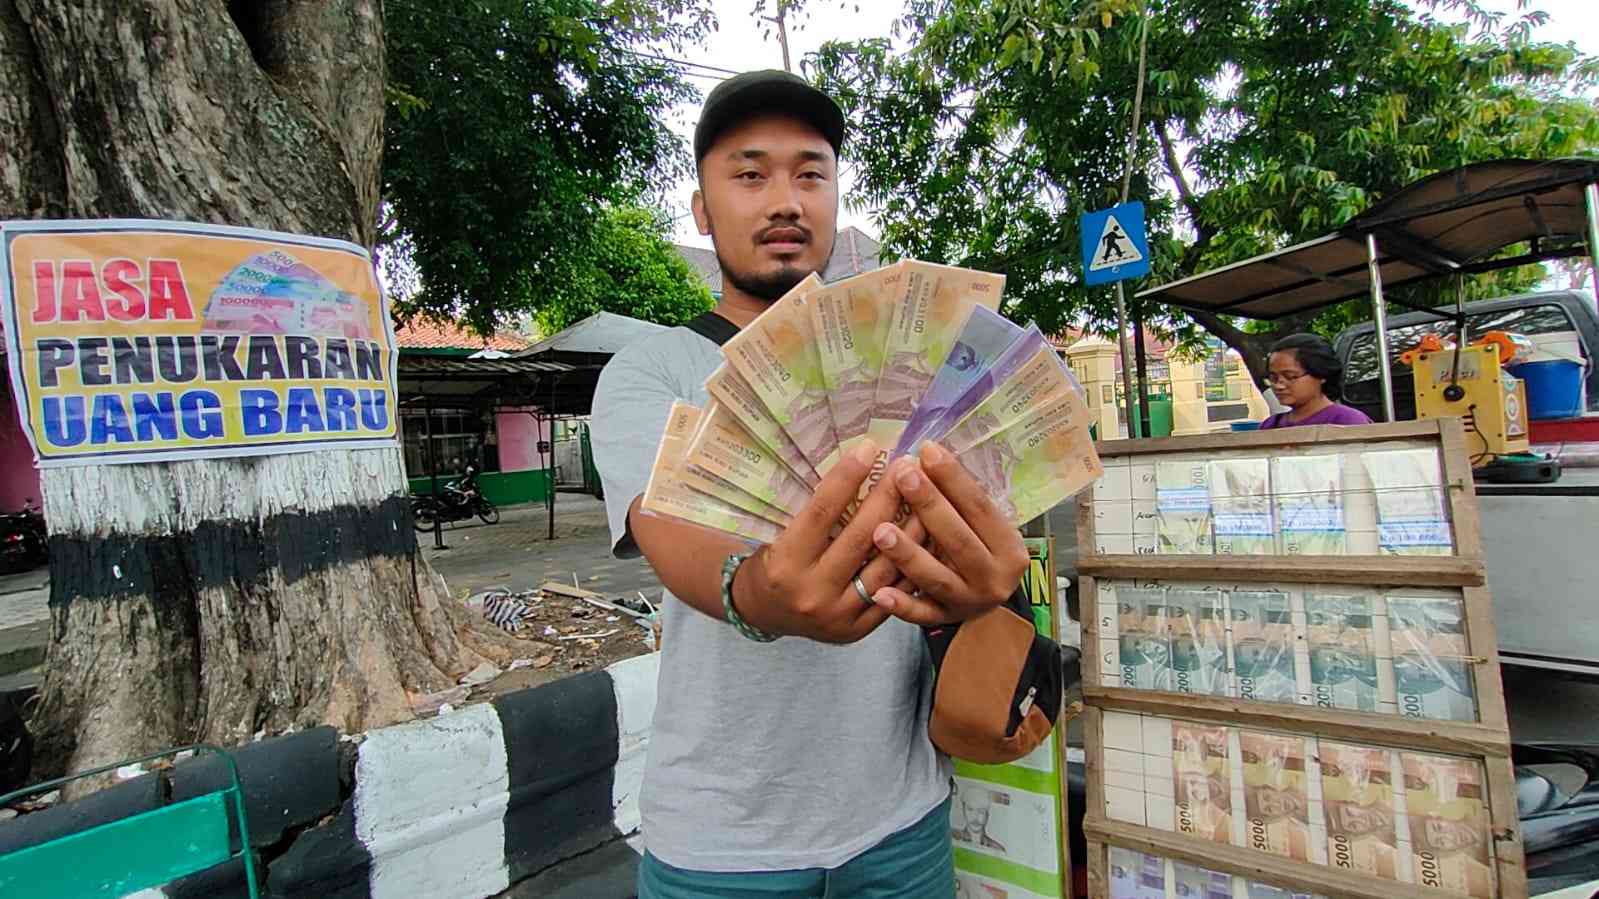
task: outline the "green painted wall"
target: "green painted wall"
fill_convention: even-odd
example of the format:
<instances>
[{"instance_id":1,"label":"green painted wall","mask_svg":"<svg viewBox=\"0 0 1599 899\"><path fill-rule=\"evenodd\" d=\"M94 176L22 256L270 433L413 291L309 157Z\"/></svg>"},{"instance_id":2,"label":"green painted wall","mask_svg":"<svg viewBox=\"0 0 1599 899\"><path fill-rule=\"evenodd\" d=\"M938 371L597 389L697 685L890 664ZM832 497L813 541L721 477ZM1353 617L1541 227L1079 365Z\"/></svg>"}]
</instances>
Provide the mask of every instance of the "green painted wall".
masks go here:
<instances>
[{"instance_id":1,"label":"green painted wall","mask_svg":"<svg viewBox=\"0 0 1599 899\"><path fill-rule=\"evenodd\" d=\"M533 502L544 502L548 495L549 474L545 469L513 472L490 472L479 475L479 483L485 497L498 506L507 506ZM432 493L432 477L420 477L409 479L410 489L413 494L425 495ZM439 480L440 487L454 478L441 476Z\"/></svg>"}]
</instances>

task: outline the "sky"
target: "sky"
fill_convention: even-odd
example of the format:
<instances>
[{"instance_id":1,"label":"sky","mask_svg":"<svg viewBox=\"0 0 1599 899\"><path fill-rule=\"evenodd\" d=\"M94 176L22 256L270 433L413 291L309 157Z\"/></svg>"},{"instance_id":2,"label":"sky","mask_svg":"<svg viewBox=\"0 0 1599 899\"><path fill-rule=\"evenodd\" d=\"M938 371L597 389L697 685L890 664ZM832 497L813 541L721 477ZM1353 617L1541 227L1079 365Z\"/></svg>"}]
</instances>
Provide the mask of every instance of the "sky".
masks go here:
<instances>
[{"instance_id":1,"label":"sky","mask_svg":"<svg viewBox=\"0 0 1599 899\"><path fill-rule=\"evenodd\" d=\"M708 39L704 48L689 55L694 63L737 72L782 67L782 54L775 35L763 39L763 26L750 15L754 0L715 0L719 30ZM872 37L887 37L903 6L896 0L863 0L842 13L836 0L810 0L815 10L789 31L790 56L796 71L803 57L830 40L855 40ZM1550 13L1550 20L1534 33L1535 39L1559 42L1574 41L1581 52L1599 56L1599 0L1537 0L1535 7ZM688 178L670 193L676 241L693 246L710 247L709 238L698 235L689 207L694 181ZM674 130L688 140L698 115L698 104L687 104L674 110L670 121ZM839 228L854 225L876 236L869 211L856 212L841 203ZM690 78L703 95L723 76L712 73ZM1496 11L1515 12L1518 0L1481 0L1483 6ZM853 184L847 158L841 178L842 193L847 196Z\"/></svg>"}]
</instances>

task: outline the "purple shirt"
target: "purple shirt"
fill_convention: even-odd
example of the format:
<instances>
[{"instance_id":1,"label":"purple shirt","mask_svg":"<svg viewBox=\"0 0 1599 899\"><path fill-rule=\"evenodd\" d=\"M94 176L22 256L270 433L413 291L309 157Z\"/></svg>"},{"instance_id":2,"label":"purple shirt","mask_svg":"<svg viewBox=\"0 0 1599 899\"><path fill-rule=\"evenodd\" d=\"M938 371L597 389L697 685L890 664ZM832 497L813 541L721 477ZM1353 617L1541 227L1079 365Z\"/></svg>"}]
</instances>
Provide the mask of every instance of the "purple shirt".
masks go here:
<instances>
[{"instance_id":1,"label":"purple shirt","mask_svg":"<svg viewBox=\"0 0 1599 899\"><path fill-rule=\"evenodd\" d=\"M1267 429L1300 426L1327 425L1360 425L1371 424L1372 420L1361 411L1335 402L1301 421L1290 421L1291 411L1278 413L1269 417L1260 425L1260 429Z\"/></svg>"}]
</instances>

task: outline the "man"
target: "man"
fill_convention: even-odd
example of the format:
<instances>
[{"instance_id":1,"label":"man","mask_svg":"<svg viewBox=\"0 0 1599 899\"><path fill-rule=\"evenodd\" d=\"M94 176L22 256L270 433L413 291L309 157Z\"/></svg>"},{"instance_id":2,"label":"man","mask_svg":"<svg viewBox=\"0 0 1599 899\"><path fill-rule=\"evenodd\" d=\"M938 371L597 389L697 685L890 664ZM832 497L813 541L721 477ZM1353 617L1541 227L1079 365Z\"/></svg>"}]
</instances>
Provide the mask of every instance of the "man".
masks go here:
<instances>
[{"instance_id":1,"label":"man","mask_svg":"<svg viewBox=\"0 0 1599 899\"><path fill-rule=\"evenodd\" d=\"M640 869L640 897L842 896L949 899L954 883L948 825L951 766L927 738L932 670L918 625L959 620L1002 603L1018 585L1028 557L1019 535L949 453L933 446L918 459L898 459L835 538L828 537L870 473L877 449L863 446L832 468L776 543L756 549L735 538L639 511L639 504L672 401L707 402L702 383L722 360L717 341L736 332L810 273L823 271L834 246L843 117L834 101L791 74L770 71L743 74L718 85L708 97L693 139L700 186L692 198L696 224L715 244L725 289L713 317L648 338L619 352L601 375L594 402L594 457L603 481L615 555L647 557L666 589L658 698L641 802L647 852ZM903 502L914 512L902 525L894 522Z\"/></svg>"}]
</instances>

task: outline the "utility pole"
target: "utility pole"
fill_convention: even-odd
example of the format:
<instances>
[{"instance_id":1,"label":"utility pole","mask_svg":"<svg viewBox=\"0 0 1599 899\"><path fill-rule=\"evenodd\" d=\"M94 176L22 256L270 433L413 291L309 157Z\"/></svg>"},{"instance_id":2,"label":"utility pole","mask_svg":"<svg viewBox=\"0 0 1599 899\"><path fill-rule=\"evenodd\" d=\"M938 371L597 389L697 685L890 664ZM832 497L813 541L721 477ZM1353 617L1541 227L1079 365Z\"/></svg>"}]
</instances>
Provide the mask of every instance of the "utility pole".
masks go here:
<instances>
[{"instance_id":1,"label":"utility pole","mask_svg":"<svg viewBox=\"0 0 1599 899\"><path fill-rule=\"evenodd\" d=\"M1124 404L1129 437L1148 436L1147 410L1148 406L1147 385L1143 364L1142 327L1142 315L1138 317L1135 353L1138 357L1138 400L1139 412L1134 415L1133 366L1127 352L1129 346L1127 323L1128 313L1123 280L1116 282L1119 348L1124 392ZM1128 202L1133 163L1136 155L1141 116L1147 52L1148 12L1145 7L1141 16L1138 74L1120 196L1120 203Z\"/></svg>"},{"instance_id":2,"label":"utility pole","mask_svg":"<svg viewBox=\"0 0 1599 899\"><path fill-rule=\"evenodd\" d=\"M770 22L775 25L782 54L784 71L792 72L789 49L786 32L786 13L790 0L773 0L776 10L776 16L760 16L762 20Z\"/></svg>"}]
</instances>

